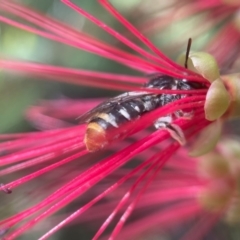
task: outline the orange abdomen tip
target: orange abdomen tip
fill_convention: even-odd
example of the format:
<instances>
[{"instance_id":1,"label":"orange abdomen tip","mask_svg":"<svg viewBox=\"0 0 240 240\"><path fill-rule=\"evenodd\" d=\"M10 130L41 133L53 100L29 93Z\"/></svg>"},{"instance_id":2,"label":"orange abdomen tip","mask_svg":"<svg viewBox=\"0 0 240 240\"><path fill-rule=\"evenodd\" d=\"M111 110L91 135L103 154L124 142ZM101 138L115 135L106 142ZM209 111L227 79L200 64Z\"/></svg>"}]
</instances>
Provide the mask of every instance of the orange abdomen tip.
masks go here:
<instances>
[{"instance_id":1,"label":"orange abdomen tip","mask_svg":"<svg viewBox=\"0 0 240 240\"><path fill-rule=\"evenodd\" d=\"M86 134L85 132L84 142L88 151L91 152L95 152L100 150L105 147L108 143L106 136L106 132L105 131L98 123L94 122L90 122L87 127Z\"/></svg>"}]
</instances>

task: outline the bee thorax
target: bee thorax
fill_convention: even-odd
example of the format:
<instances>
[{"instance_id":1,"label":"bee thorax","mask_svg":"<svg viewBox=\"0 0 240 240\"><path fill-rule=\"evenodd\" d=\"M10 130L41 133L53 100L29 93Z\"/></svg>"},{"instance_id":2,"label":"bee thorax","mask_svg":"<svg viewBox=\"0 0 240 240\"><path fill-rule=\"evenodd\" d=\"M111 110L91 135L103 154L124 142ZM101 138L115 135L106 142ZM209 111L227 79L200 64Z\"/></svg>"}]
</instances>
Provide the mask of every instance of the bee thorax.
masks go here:
<instances>
[{"instance_id":1,"label":"bee thorax","mask_svg":"<svg viewBox=\"0 0 240 240\"><path fill-rule=\"evenodd\" d=\"M165 116L158 119L154 122L154 125L156 129L163 128L164 128L171 124L172 122L172 116L170 115L166 116Z\"/></svg>"}]
</instances>

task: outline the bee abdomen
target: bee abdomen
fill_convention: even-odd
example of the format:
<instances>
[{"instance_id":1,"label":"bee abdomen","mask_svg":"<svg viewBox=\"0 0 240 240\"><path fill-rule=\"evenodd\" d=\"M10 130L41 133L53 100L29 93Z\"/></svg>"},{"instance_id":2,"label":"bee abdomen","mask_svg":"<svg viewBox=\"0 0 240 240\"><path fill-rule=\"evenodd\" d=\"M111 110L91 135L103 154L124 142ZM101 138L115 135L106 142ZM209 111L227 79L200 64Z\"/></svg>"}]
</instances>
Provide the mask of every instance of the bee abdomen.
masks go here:
<instances>
[{"instance_id":1,"label":"bee abdomen","mask_svg":"<svg viewBox=\"0 0 240 240\"><path fill-rule=\"evenodd\" d=\"M89 152L94 152L99 150L103 148L115 139L121 137L120 131L124 135L126 131L123 131L125 124L129 123L134 120L140 117L145 110L144 102L137 100L121 103L119 104L109 111L100 113L93 117L88 124L84 140L86 147ZM121 128L121 130L118 129Z\"/></svg>"}]
</instances>

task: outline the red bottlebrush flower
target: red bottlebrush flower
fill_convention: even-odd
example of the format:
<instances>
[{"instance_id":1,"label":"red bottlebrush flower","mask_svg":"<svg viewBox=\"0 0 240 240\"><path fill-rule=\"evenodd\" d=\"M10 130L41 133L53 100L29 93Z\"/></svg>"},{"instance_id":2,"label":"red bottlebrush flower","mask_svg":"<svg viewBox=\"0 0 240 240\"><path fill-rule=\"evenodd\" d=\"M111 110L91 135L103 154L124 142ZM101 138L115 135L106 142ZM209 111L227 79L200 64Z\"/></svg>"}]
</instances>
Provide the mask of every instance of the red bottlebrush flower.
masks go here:
<instances>
[{"instance_id":1,"label":"red bottlebrush flower","mask_svg":"<svg viewBox=\"0 0 240 240\"><path fill-rule=\"evenodd\" d=\"M231 137L232 138L224 138L218 145L215 151L196 159L189 158L187 152L181 151L173 157L166 163L166 167L155 179L148 188L136 207L135 205L137 197L128 205L128 210L131 211L131 207L135 206L135 212L131 221L119 235L119 239L146 239L150 236L155 235L167 235L168 239L175 236L179 239L201 239L221 220L227 225L239 224L240 217L239 212L240 203L238 181L239 183L239 141ZM92 208L90 213L95 217L95 221L100 222L105 216L100 209L108 209L112 207L111 213L106 221L101 226L99 233L109 224L108 221L119 213L123 216L128 213L121 209L125 199L132 188L126 184L128 186L122 186L121 192L126 192L119 203L119 195L111 195L110 202L103 203ZM214 235L216 238L229 239L227 232L224 236L216 230ZM174 227L177 231L171 231L168 235L168 230Z\"/></svg>"},{"instance_id":2,"label":"red bottlebrush flower","mask_svg":"<svg viewBox=\"0 0 240 240\"><path fill-rule=\"evenodd\" d=\"M229 71L233 66L233 63L238 60L239 52L239 43L240 39L239 24L239 9L240 5L238 1L224 1L218 0L210 1L206 0L188 1L172 1L167 4L160 1L151 0L147 5L144 1L139 2L136 12L142 16L140 19L137 14L133 20L141 31L146 34L157 40L164 33L170 33L170 37L161 43L163 48L174 56L184 49L186 40L185 41L185 36L194 38L195 42L193 49L199 51L205 51L211 54L215 57L223 72ZM178 39L172 37L172 36L175 29L178 34ZM235 69L237 70L237 65L235 65Z\"/></svg>"},{"instance_id":3,"label":"red bottlebrush flower","mask_svg":"<svg viewBox=\"0 0 240 240\"><path fill-rule=\"evenodd\" d=\"M176 152L184 142L193 145L190 154L195 155L200 155L212 148L221 129L221 121L232 116L239 116L238 107L240 101L235 86L239 86L235 77L227 77L221 80L215 59L207 53L190 53L178 60L182 66L169 59L119 13L105 0L98 1L140 41L152 51L148 52L70 1L64 0L62 2L100 27L139 54L129 53L96 39L91 36L73 29L54 19L47 17L14 2L0 0L1 12L11 14L14 18L0 16L0 21L31 32L54 41L87 51L115 61L146 74L155 74L151 77L136 77L125 75L66 68L20 61L1 59L0 65L3 70L44 77L60 81L91 86L122 90L135 91L130 97L139 92L146 96L155 97L161 104L150 110L144 105L145 111L136 110L140 114L132 120L125 117L126 124L115 127L114 131L105 128L94 118L87 119L87 124L82 124L71 126L63 120L56 120L60 114L65 115L66 111L72 117L78 117L87 110L92 109L96 102L85 102L76 112L65 107L61 112L50 106L36 106L28 111L27 115L36 126L45 131L39 132L1 135L1 146L3 150L0 163L3 167L0 175L8 175L21 170L24 175L0 187L6 194L21 188L23 193L27 191L25 183L34 184L34 179L46 176L51 179L56 171L56 185L49 187L43 194L37 189L38 194L33 204L27 204L26 208L0 222L2 233L5 239L14 239L31 229L37 224L73 202L81 196L81 208L58 224L40 239L45 239L84 213L95 204L113 192L117 192L121 185L127 182L132 184L127 192L119 202L113 214L100 229L94 239L98 239L117 211L128 202L128 206L114 228L110 240L117 236L144 193L157 177L164 165ZM171 119L169 128L161 128L151 133L143 130L154 124L162 125L162 117L167 117ZM100 140L86 131L94 121L105 135ZM170 87L156 88L152 82L157 76L157 80L162 77L161 85L167 79L174 83ZM106 106L117 100L108 100L100 109L104 115L92 115L108 122L109 112L105 112ZM110 148L111 144L118 151L106 157L99 158L102 148ZM99 183L109 177L116 178L117 171L123 171L125 175L117 175L117 180L108 182L104 188ZM214 134L206 140L206 130L212 121L218 129L212 130ZM125 146L121 140L134 137L136 141ZM83 164L84 159L88 158L89 151L98 151L96 155L92 155L88 162ZM199 205L193 205L188 214L199 211ZM73 160L81 161L82 165L77 172ZM136 163L137 167L130 169L125 165L131 161ZM92 145L96 142L97 148L91 149L87 143L91 137ZM201 136L195 141L192 137L201 132ZM64 164L73 165L72 169L65 169ZM139 162L138 157L145 156L144 161ZM145 87L141 84L150 78ZM98 163L93 164L92 156L96 159ZM58 176L57 167L63 173ZM19 17L22 21L16 21L15 17ZM128 94L119 96L125 99ZM188 87L178 88L181 84ZM155 145L160 148L152 150ZM65 173L71 171L70 177ZM137 110L143 105L137 105ZM26 174L29 167L31 172ZM143 102L141 97L138 102Z\"/></svg>"}]
</instances>

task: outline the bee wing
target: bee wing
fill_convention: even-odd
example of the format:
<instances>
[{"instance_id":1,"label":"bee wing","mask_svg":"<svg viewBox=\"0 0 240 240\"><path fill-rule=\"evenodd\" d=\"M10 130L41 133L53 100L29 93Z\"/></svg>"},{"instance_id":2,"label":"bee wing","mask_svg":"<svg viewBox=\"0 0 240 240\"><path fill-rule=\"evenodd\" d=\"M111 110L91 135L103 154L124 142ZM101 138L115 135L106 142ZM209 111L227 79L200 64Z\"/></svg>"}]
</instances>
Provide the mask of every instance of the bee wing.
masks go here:
<instances>
[{"instance_id":1,"label":"bee wing","mask_svg":"<svg viewBox=\"0 0 240 240\"><path fill-rule=\"evenodd\" d=\"M126 92L128 93L124 93L113 98L108 99L108 100L101 103L91 110L87 112L82 115L80 115L77 119L80 123L89 122L93 116L97 115L99 113L107 111L111 111L111 109L113 109L119 104L130 100L135 99L142 96L147 95L150 93L148 92Z\"/></svg>"}]
</instances>

